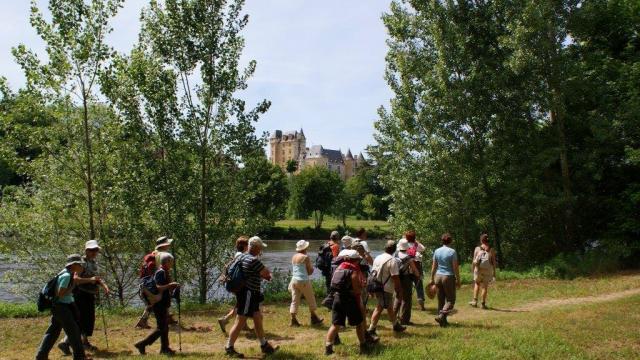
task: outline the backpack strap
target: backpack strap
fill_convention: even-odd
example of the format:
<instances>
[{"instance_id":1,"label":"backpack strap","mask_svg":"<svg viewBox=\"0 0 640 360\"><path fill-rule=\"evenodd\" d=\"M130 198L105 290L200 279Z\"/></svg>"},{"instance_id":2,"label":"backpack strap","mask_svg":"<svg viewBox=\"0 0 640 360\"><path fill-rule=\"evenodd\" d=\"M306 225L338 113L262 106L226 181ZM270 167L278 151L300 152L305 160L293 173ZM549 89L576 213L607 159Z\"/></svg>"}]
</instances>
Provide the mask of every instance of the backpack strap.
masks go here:
<instances>
[{"instance_id":1,"label":"backpack strap","mask_svg":"<svg viewBox=\"0 0 640 360\"><path fill-rule=\"evenodd\" d=\"M381 272L384 267L389 261L393 260L393 257L391 257L391 258L384 262L380 268ZM389 269L389 275L385 281L384 281L382 285L383 285L383 288L389 280L391 276L390 271Z\"/></svg>"}]
</instances>

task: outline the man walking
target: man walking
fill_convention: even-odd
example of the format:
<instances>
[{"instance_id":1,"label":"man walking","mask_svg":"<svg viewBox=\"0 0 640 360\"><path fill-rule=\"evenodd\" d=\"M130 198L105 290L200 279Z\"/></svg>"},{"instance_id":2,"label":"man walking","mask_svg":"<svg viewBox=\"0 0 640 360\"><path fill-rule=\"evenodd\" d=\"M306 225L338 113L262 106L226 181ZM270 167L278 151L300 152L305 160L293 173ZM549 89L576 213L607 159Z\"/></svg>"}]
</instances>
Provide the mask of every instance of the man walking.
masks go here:
<instances>
[{"instance_id":1,"label":"man walking","mask_svg":"<svg viewBox=\"0 0 640 360\"><path fill-rule=\"evenodd\" d=\"M255 236L249 239L249 249L247 254L240 255L242 263L242 271L244 275L245 284L243 288L236 292L237 316L234 324L230 331L228 341L225 347L225 351L228 356L236 358L244 358L243 354L239 353L235 350L234 345L238 337L241 330L245 325L248 317L252 318L254 322L254 328L256 336L260 344L262 353L267 354L271 354L275 352L278 347L273 347L266 339L263 324L263 316L260 310L260 304L264 299L260 286L262 279L270 281L272 277L270 272L258 258L262 251L267 246L259 237Z\"/></svg>"}]
</instances>

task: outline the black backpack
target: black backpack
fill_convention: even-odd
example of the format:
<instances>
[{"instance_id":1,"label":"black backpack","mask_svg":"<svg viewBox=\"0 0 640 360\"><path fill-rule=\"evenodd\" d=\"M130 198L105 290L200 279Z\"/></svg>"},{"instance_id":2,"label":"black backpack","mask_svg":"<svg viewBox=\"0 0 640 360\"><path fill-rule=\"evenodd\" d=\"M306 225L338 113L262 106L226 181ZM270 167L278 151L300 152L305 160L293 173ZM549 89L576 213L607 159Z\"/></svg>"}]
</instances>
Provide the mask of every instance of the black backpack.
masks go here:
<instances>
[{"instance_id":1,"label":"black backpack","mask_svg":"<svg viewBox=\"0 0 640 360\"><path fill-rule=\"evenodd\" d=\"M60 273L47 282L40 292L38 298L37 303L37 307L39 312L44 312L44 311L52 308L56 295L57 284Z\"/></svg>"},{"instance_id":2,"label":"black backpack","mask_svg":"<svg viewBox=\"0 0 640 360\"><path fill-rule=\"evenodd\" d=\"M331 248L329 244L323 244L319 249L318 254L315 261L315 266L324 274L328 274L331 270L332 259L333 259Z\"/></svg>"},{"instance_id":3,"label":"black backpack","mask_svg":"<svg viewBox=\"0 0 640 360\"><path fill-rule=\"evenodd\" d=\"M374 269L369 275L367 279L367 293L384 293L384 287L391 277L391 273L385 281L380 281L379 276L378 270ZM392 258L384 262L380 268L381 271L389 261L394 261L394 259Z\"/></svg>"},{"instance_id":4,"label":"black backpack","mask_svg":"<svg viewBox=\"0 0 640 360\"><path fill-rule=\"evenodd\" d=\"M245 255L243 254L234 259L230 265L225 269L224 278L225 289L231 293L236 293L244 288L246 284L246 279L242 265Z\"/></svg>"},{"instance_id":5,"label":"black backpack","mask_svg":"<svg viewBox=\"0 0 640 360\"><path fill-rule=\"evenodd\" d=\"M330 288L332 292L342 293L340 294L349 293L352 289L352 284L351 277L354 270L348 269L339 268L334 271L331 281Z\"/></svg>"}]
</instances>

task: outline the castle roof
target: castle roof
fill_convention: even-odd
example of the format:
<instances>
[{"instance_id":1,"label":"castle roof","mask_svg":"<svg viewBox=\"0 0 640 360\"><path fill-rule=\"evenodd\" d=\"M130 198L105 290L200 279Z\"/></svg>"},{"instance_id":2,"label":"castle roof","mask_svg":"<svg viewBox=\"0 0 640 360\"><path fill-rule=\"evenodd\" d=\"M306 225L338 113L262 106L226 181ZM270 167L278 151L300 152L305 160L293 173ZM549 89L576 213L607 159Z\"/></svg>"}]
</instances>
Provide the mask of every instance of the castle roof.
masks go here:
<instances>
[{"instance_id":1,"label":"castle roof","mask_svg":"<svg viewBox=\"0 0 640 360\"><path fill-rule=\"evenodd\" d=\"M349 148L348 151L346 155L346 158L349 159L353 159L353 156Z\"/></svg>"},{"instance_id":2,"label":"castle roof","mask_svg":"<svg viewBox=\"0 0 640 360\"><path fill-rule=\"evenodd\" d=\"M342 154L340 150L325 149L320 145L315 145L310 147L308 152L307 157L310 158L326 157L330 163L342 163L343 159Z\"/></svg>"}]
</instances>

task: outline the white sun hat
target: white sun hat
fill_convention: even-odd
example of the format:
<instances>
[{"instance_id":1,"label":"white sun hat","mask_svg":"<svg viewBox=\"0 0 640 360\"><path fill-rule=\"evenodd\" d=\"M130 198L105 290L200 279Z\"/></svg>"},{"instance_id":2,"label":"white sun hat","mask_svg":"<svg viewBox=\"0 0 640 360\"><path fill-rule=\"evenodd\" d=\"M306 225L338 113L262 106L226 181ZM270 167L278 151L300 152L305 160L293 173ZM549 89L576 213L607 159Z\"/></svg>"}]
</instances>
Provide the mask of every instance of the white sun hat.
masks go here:
<instances>
[{"instance_id":1,"label":"white sun hat","mask_svg":"<svg viewBox=\"0 0 640 360\"><path fill-rule=\"evenodd\" d=\"M398 241L397 246L398 250L403 251L404 251L408 250L410 246L408 240L404 238Z\"/></svg>"},{"instance_id":2,"label":"white sun hat","mask_svg":"<svg viewBox=\"0 0 640 360\"><path fill-rule=\"evenodd\" d=\"M257 236L254 236L250 238L248 242L249 246L250 247L254 247L255 245L259 245L260 247L265 248L267 247L267 244L264 243L261 238Z\"/></svg>"},{"instance_id":3,"label":"white sun hat","mask_svg":"<svg viewBox=\"0 0 640 360\"><path fill-rule=\"evenodd\" d=\"M310 243L308 241L304 240L299 240L296 244L296 251L302 251L308 248Z\"/></svg>"},{"instance_id":4,"label":"white sun hat","mask_svg":"<svg viewBox=\"0 0 640 360\"><path fill-rule=\"evenodd\" d=\"M96 249L100 250L101 248L98 244L97 240L88 240L85 244L85 250Z\"/></svg>"}]
</instances>

